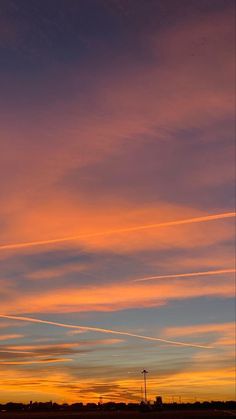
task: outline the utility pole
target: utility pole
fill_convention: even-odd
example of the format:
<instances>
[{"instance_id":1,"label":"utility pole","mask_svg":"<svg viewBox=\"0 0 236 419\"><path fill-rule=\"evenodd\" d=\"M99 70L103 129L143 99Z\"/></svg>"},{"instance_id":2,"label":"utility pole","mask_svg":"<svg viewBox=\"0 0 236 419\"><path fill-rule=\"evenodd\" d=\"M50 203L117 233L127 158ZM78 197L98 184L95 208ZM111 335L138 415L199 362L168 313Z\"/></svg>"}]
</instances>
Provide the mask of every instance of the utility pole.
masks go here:
<instances>
[{"instance_id":1,"label":"utility pole","mask_svg":"<svg viewBox=\"0 0 236 419\"><path fill-rule=\"evenodd\" d=\"M143 388L141 385L141 401L143 402L144 401Z\"/></svg>"},{"instance_id":2,"label":"utility pole","mask_svg":"<svg viewBox=\"0 0 236 419\"><path fill-rule=\"evenodd\" d=\"M147 382L146 376L148 372L148 371L144 369L142 372L144 379L144 401L146 405L147 403L147 385L146 380Z\"/></svg>"}]
</instances>

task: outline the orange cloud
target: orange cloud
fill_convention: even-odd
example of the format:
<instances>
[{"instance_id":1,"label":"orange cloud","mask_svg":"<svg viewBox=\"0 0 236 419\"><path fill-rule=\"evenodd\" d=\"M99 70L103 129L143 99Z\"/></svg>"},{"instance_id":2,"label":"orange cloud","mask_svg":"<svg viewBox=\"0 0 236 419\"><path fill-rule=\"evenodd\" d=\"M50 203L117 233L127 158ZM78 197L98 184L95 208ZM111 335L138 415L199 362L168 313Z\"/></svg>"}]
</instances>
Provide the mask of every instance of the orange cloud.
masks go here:
<instances>
[{"instance_id":1,"label":"orange cloud","mask_svg":"<svg viewBox=\"0 0 236 419\"><path fill-rule=\"evenodd\" d=\"M19 238L19 244L13 242L6 245L2 245L1 249L6 251L0 253L0 258L5 258L8 251L20 250L29 247L30 251L40 251L43 244L45 248L51 247L64 248L81 247L86 250L99 251L107 250L124 253L146 249L185 248L195 248L203 245L208 246L233 238L232 221L235 213L207 214L194 208L162 203L156 205L137 208L125 208L123 203L113 206L113 204L104 211L104 205L96 206L96 217L93 209L85 204L78 209L67 204L59 205L59 201L55 207L46 206L43 211L27 213L18 220L21 227L14 234L16 239L20 233L23 238ZM26 241L31 237L32 245ZM20 242L20 240L26 240L25 244Z\"/></svg>"},{"instance_id":2,"label":"orange cloud","mask_svg":"<svg viewBox=\"0 0 236 419\"><path fill-rule=\"evenodd\" d=\"M192 335L195 336L200 334L217 333L223 334L225 333L229 333L234 334L234 326L235 326L233 322L229 322L231 323L213 324L201 324L188 326L178 327L173 327L165 329L165 333L163 333L167 336L180 337Z\"/></svg>"},{"instance_id":3,"label":"orange cloud","mask_svg":"<svg viewBox=\"0 0 236 419\"><path fill-rule=\"evenodd\" d=\"M38 400L48 400L49 396L54 400L58 401L77 402L79 393L79 400L85 402L92 401L97 402L100 395L105 393L105 400L126 401L140 401L140 396L141 376L135 374L137 378L128 377L124 372L119 379L97 377L94 379L84 377L83 380L78 380L66 370L59 369L52 372L45 371L39 375L37 371L30 369L12 371L7 366L2 366L4 375L7 378L0 385L1 393L4 400L4 393L11 391L15 394L16 400L26 400L33 395ZM156 396L156 391L164 397L164 401L169 401L170 396L181 394L183 402L194 401L196 394L201 401L209 399L222 400L233 399L234 371L229 368L223 370L219 368L213 369L209 368L207 369L190 370L166 376L154 371L149 374L148 385L148 396L152 401Z\"/></svg>"},{"instance_id":4,"label":"orange cloud","mask_svg":"<svg viewBox=\"0 0 236 419\"><path fill-rule=\"evenodd\" d=\"M59 359L53 359L45 360L47 359L28 361L1 361L0 359L0 365L25 365L42 364L49 364L58 363L63 362L61 363L67 362L71 362L72 360L73 359L65 358L61 358Z\"/></svg>"},{"instance_id":5,"label":"orange cloud","mask_svg":"<svg viewBox=\"0 0 236 419\"><path fill-rule=\"evenodd\" d=\"M8 334L0 336L0 341L5 341L6 339L6 341L10 339L18 339L24 337L24 335L20 334Z\"/></svg>"},{"instance_id":6,"label":"orange cloud","mask_svg":"<svg viewBox=\"0 0 236 419\"><path fill-rule=\"evenodd\" d=\"M7 191L3 190L3 197L8 196L1 203L1 217L7 222L1 236L2 245L24 242L49 241L53 238L60 238L117 229L124 229L149 222L155 223L158 218L165 223L165 213L172 208L169 220L175 220L179 217L206 216L193 208L176 208L178 204L157 200L149 209L142 201L138 215L137 204L130 198L122 199L122 192L95 199L88 189L85 200L79 189L75 194L67 188L66 193L60 185L61 180L69 173L82 167L87 167L95 162L102 162L125 147L127 153L133 153L136 143L145 142L145 134L155 135L155 141L177 141L172 134L183 127L187 129L211 130L215 122L230 116L234 113L232 86L234 77L232 69L233 55L230 51L232 25L228 24L231 19L229 14L216 14L210 18L206 17L202 23L197 20L166 31L147 39L147 47L155 55L157 50L163 57L162 63L153 61L145 66L135 67L135 71L128 66L121 72L114 68L111 76L98 73L97 84L88 89L87 95L97 107L84 111L80 97L73 96L73 100L56 102L45 107L29 117L29 112L25 115L22 109L18 109L15 116L16 121L27 121L20 130L8 120L1 127L1 179L7 179ZM112 248L121 248L122 244L117 240L84 240L83 243L98 248L108 248L112 242ZM195 173L194 179L198 179L198 185L207 178L215 180L218 175L214 169L212 175ZM184 241L185 233L178 234L173 229L175 245ZM212 226L212 235L205 234L205 242L217 240ZM137 248L141 248L142 240L133 235ZM167 245L172 239L161 236L160 242ZM207 39L208 49L201 45L202 35ZM202 242L202 235L195 232L197 243ZM156 236L148 239L153 245L159 241ZM74 80L79 76L75 68ZM123 243L123 249L131 246ZM199 59L199 54L203 54L204 59ZM217 72L212 72L212 68L218 68Z\"/></svg>"},{"instance_id":7,"label":"orange cloud","mask_svg":"<svg viewBox=\"0 0 236 419\"><path fill-rule=\"evenodd\" d=\"M5 314L15 311L19 313L62 312L101 311L113 311L131 308L152 307L164 304L170 301L207 296L216 297L231 297L234 293L234 275L223 282L222 278L217 276L209 282L204 279L196 277L194 281L175 279L171 278L160 283L139 282L135 283L130 282L117 284L100 284L99 288L95 285L67 288L58 288L54 290L37 291L36 293L28 292L27 296L27 300L22 299L22 295L12 291L5 302L3 301L1 307Z\"/></svg>"},{"instance_id":8,"label":"orange cloud","mask_svg":"<svg viewBox=\"0 0 236 419\"><path fill-rule=\"evenodd\" d=\"M8 345L8 349L12 350L23 351L30 351L30 353L44 353L44 357L46 355L52 354L56 355L60 350L68 349L69 350L74 348L99 346L100 345L115 345L124 341L121 339L116 339L112 338L110 339L104 339L84 341L70 342L63 343L47 344L43 345L38 343L37 344L21 345L22 344L14 345ZM41 321L37 319L29 319L25 321L36 323L40 323ZM46 322L43 324L50 324L50 322ZM23 318L18 318L22 320ZM61 328L63 325L61 323ZM56 322L54 325L57 325ZM67 325L64 326L66 328ZM53 321L52 324L53 325Z\"/></svg>"},{"instance_id":9,"label":"orange cloud","mask_svg":"<svg viewBox=\"0 0 236 419\"><path fill-rule=\"evenodd\" d=\"M228 322L230 323L214 324L203 324L187 326L177 327L172 327L168 328L163 331L163 336L176 338L180 338L188 336L192 336L195 340L198 337L203 337L207 334L211 338L212 344L216 347L220 346L226 351L227 351L229 355L229 360L231 357L230 347L234 348L235 344L235 322ZM210 359L213 360L213 357ZM199 354L197 357L199 358Z\"/></svg>"},{"instance_id":10,"label":"orange cloud","mask_svg":"<svg viewBox=\"0 0 236 419\"><path fill-rule=\"evenodd\" d=\"M235 217L236 213L234 212L227 212L229 213L216 214L199 217L196 217L187 219L183 219L165 222L153 224L142 225L131 227L122 228L115 230L110 230L102 232L90 233L84 236L71 236L39 241L19 243L2 245L0 246L0 250L4 250L19 249L27 247L30 247L46 245L61 243L73 241L77 241L84 238L96 237L109 235L126 233L149 229L153 229L172 226L176 226L188 224L205 222Z\"/></svg>"}]
</instances>

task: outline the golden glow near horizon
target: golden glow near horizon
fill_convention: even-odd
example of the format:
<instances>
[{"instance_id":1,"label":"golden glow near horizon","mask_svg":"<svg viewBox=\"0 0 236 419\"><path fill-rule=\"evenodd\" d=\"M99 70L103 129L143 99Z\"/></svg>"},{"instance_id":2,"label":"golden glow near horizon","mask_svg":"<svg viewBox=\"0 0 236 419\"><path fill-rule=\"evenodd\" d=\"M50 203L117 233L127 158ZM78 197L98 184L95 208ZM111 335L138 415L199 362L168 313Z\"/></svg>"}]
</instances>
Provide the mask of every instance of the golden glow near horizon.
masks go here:
<instances>
[{"instance_id":1,"label":"golden glow near horizon","mask_svg":"<svg viewBox=\"0 0 236 419\"><path fill-rule=\"evenodd\" d=\"M157 1L97 1L91 9L89 2L69 2L62 0L57 5L46 2L25 2L10 0L1 10L0 48L2 60L0 109L0 401L52 400L61 402L98 401L101 395L106 401L141 401L142 369L148 369L148 399L160 394L167 400L181 396L184 401L203 400L228 400L234 398L234 375L235 216L234 199L235 163L235 96L232 88L235 78L234 4L205 0L200 8L197 2Z\"/></svg>"}]
</instances>

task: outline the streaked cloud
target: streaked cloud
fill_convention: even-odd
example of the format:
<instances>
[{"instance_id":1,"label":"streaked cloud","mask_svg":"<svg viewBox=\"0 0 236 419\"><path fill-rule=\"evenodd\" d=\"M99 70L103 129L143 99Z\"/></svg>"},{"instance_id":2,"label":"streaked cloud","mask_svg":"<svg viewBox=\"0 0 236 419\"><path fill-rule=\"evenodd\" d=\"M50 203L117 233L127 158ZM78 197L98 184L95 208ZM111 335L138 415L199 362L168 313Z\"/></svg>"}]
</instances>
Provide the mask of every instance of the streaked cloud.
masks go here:
<instances>
[{"instance_id":1,"label":"streaked cloud","mask_svg":"<svg viewBox=\"0 0 236 419\"><path fill-rule=\"evenodd\" d=\"M178 336L182 336L195 335L209 333L228 333L230 330L231 334L234 330L234 323L232 322L230 323L204 324L200 324L182 327L173 327L165 330L165 334L171 336L175 337Z\"/></svg>"},{"instance_id":2,"label":"streaked cloud","mask_svg":"<svg viewBox=\"0 0 236 419\"><path fill-rule=\"evenodd\" d=\"M17 313L55 312L66 313L70 312L103 311L117 311L126 309L152 307L163 305L175 300L183 300L193 298L206 297L219 297L230 298L234 290L234 276L232 273L230 278L228 274L226 280L217 275L209 282L202 278L195 277L194 280L175 278L177 279L170 278L158 283L145 281L135 283L127 282L100 285L99 288L95 285L88 285L79 287L59 288L56 290L40 291L28 293L28 297L27 301L22 300L21 293L10 294L6 300L2 304L2 309L7 314L17 309Z\"/></svg>"},{"instance_id":3,"label":"streaked cloud","mask_svg":"<svg viewBox=\"0 0 236 419\"><path fill-rule=\"evenodd\" d=\"M17 339L24 337L24 335L20 334L8 334L0 336L0 341L8 340Z\"/></svg>"},{"instance_id":4,"label":"streaked cloud","mask_svg":"<svg viewBox=\"0 0 236 419\"><path fill-rule=\"evenodd\" d=\"M116 230L110 230L103 232L99 233L91 233L85 236L84 239L91 237L103 236L115 234L119 234L149 229L153 229L162 227L166 227L187 224L205 222L215 220L235 217L236 213L234 212L227 212L229 213L216 214L200 217L196 217L188 219L178 220L154 224L123 228ZM0 246L0 250L5 250L18 249L26 247L29 247L45 245L60 243L68 242L76 240L83 239L83 236L71 236L67 237L47 240L43 241L37 241L25 243L8 244Z\"/></svg>"},{"instance_id":5,"label":"streaked cloud","mask_svg":"<svg viewBox=\"0 0 236 419\"><path fill-rule=\"evenodd\" d=\"M73 359L66 358L63 358L59 359L44 359L40 360L22 361L1 361L1 358L0 361L0 365L24 365L43 364L50 364L63 362L71 362L72 360Z\"/></svg>"}]
</instances>

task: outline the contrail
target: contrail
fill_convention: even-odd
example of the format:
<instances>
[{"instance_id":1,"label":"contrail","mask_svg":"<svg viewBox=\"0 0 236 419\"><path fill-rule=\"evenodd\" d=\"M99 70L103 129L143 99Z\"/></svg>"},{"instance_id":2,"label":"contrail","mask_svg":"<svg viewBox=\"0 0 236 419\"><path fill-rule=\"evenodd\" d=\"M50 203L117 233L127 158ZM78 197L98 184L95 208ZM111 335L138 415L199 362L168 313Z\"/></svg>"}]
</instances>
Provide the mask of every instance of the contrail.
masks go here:
<instances>
[{"instance_id":1,"label":"contrail","mask_svg":"<svg viewBox=\"0 0 236 419\"><path fill-rule=\"evenodd\" d=\"M228 213L223 213L204 216L177 220L159 223L153 224L142 225L131 227L111 230L95 233L91 233L65 237L45 240L41 240L28 242L16 243L1 245L0 250L7 250L18 249L37 246L48 245L79 240L79 239L109 235L121 233L131 232L149 229L188 224L205 222L235 217L236 212L226 212Z\"/></svg>"},{"instance_id":2,"label":"contrail","mask_svg":"<svg viewBox=\"0 0 236 419\"><path fill-rule=\"evenodd\" d=\"M192 347L207 349L211 349L214 347L203 345L193 344L182 342L152 337L125 332L112 330L110 329L106 329L94 327L83 326L67 324L56 322L44 320L33 318L18 316L6 315L0 314L0 318L10 319L14 320L18 320L28 322L44 324L60 327L72 329L76 329L101 333L112 334L117 335L126 336L152 341L157 341L173 345L177 345L181 346Z\"/></svg>"},{"instance_id":3,"label":"contrail","mask_svg":"<svg viewBox=\"0 0 236 419\"><path fill-rule=\"evenodd\" d=\"M132 282L140 282L152 280L170 278L176 278L187 277L204 276L217 275L224 274L235 273L236 271L236 269L226 269L222 270L217 270L207 271L195 272L187 273L173 274L161 275L145 277L137 279L132 280Z\"/></svg>"}]
</instances>

